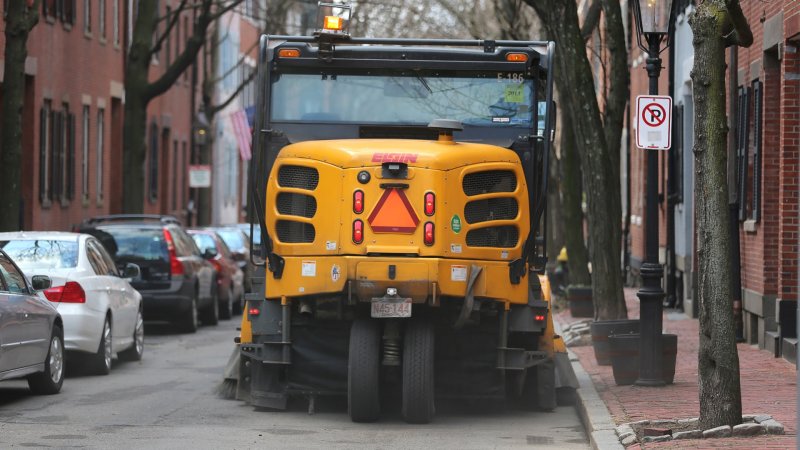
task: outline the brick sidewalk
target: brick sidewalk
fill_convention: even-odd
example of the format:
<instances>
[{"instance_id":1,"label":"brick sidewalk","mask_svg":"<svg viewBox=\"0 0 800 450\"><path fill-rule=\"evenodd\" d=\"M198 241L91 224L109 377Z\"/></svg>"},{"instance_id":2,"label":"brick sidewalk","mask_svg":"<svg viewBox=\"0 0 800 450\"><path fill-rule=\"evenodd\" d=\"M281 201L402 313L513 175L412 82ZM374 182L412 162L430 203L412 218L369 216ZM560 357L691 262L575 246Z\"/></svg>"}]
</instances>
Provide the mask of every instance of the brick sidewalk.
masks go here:
<instances>
[{"instance_id":1,"label":"brick sidewalk","mask_svg":"<svg viewBox=\"0 0 800 450\"><path fill-rule=\"evenodd\" d=\"M664 316L664 332L678 335L678 354L674 384L659 388L650 388L635 386L616 386L611 366L598 366L591 346L570 347L590 375L599 394L608 408L616 424L641 420L687 418L699 416L698 371L699 322L679 313L669 313ZM782 436L761 436L750 438L736 438L688 440L632 446L627 449L648 448L733 448L750 449L757 448L792 449L796 448L797 419L796 368L782 358L774 358L767 352L746 344L738 344L743 410L743 414L760 413L769 414L784 425L786 434ZM625 295L630 318L639 318L639 305L635 289L625 288ZM563 326L576 320L565 310L554 317Z\"/></svg>"}]
</instances>

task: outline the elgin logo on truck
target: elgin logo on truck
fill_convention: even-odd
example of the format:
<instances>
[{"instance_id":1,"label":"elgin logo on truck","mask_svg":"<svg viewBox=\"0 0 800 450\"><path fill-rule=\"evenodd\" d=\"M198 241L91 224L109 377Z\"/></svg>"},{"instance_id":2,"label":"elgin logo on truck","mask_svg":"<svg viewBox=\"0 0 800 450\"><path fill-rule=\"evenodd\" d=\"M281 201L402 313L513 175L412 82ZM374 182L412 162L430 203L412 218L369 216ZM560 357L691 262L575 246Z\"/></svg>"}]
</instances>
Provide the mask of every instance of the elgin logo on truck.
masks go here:
<instances>
[{"instance_id":1,"label":"elgin logo on truck","mask_svg":"<svg viewBox=\"0 0 800 450\"><path fill-rule=\"evenodd\" d=\"M417 161L418 154L404 153L374 153L372 158L372 162L386 162L409 163L413 163Z\"/></svg>"}]
</instances>

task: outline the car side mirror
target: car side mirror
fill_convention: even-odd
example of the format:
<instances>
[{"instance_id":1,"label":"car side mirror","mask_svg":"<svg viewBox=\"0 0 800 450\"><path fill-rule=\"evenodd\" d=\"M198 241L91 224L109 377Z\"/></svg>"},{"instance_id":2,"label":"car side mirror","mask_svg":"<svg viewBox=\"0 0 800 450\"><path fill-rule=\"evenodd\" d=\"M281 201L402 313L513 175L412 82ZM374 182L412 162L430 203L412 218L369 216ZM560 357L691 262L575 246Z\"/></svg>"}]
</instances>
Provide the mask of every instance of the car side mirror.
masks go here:
<instances>
[{"instance_id":1,"label":"car side mirror","mask_svg":"<svg viewBox=\"0 0 800 450\"><path fill-rule=\"evenodd\" d=\"M50 288L52 284L50 277L45 275L34 275L31 279L31 285L35 291L41 291Z\"/></svg>"},{"instance_id":2,"label":"car side mirror","mask_svg":"<svg viewBox=\"0 0 800 450\"><path fill-rule=\"evenodd\" d=\"M210 248L206 248L203 253L203 257L206 259L212 259L216 257L218 253L215 249Z\"/></svg>"},{"instance_id":3,"label":"car side mirror","mask_svg":"<svg viewBox=\"0 0 800 450\"><path fill-rule=\"evenodd\" d=\"M122 277L128 279L136 279L141 277L141 271L140 267L136 264L132 263L127 263L124 268Z\"/></svg>"}]
</instances>

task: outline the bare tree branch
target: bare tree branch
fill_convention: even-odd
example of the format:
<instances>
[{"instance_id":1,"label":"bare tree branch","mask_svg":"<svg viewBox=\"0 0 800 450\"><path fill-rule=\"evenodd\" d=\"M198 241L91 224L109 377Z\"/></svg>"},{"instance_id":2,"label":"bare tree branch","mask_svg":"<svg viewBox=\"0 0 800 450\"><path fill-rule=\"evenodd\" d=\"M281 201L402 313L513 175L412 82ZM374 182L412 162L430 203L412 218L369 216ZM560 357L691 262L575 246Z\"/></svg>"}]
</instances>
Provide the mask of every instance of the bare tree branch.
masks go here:
<instances>
[{"instance_id":1,"label":"bare tree branch","mask_svg":"<svg viewBox=\"0 0 800 450\"><path fill-rule=\"evenodd\" d=\"M739 0L725 0L725 5L727 9L730 23L733 29L726 37L726 47L734 45L745 47L750 47L753 42L753 34L741 7Z\"/></svg>"},{"instance_id":2,"label":"bare tree branch","mask_svg":"<svg viewBox=\"0 0 800 450\"><path fill-rule=\"evenodd\" d=\"M151 49L150 48L149 55L151 56L159 52L162 48L163 44L170 34L173 29L180 18L180 13L185 10L186 5L188 0L182 0L178 8L170 15L173 17L163 16L170 20L169 21L167 27L162 35L158 39Z\"/></svg>"},{"instance_id":3,"label":"bare tree branch","mask_svg":"<svg viewBox=\"0 0 800 450\"><path fill-rule=\"evenodd\" d=\"M209 119L215 115L220 111L225 108L243 91L246 86L252 82L255 78L257 71L253 70L247 78L241 82L235 91L225 100L221 103L213 106L206 110L206 113Z\"/></svg>"},{"instance_id":4,"label":"bare tree branch","mask_svg":"<svg viewBox=\"0 0 800 450\"><path fill-rule=\"evenodd\" d=\"M602 9L600 0L593 0L590 6L588 9L581 28L581 35L584 40L588 40L599 23L600 14Z\"/></svg>"}]
</instances>

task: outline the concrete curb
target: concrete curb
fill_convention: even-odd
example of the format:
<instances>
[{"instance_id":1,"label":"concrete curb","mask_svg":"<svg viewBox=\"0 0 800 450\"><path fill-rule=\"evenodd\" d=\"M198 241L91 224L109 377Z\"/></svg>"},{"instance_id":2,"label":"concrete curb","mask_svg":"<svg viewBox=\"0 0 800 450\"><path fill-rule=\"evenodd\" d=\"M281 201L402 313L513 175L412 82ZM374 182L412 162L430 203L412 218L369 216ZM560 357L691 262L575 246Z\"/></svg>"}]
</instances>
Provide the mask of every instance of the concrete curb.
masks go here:
<instances>
[{"instance_id":1,"label":"concrete curb","mask_svg":"<svg viewBox=\"0 0 800 450\"><path fill-rule=\"evenodd\" d=\"M616 425L605 404L597 392L589 374L584 369L577 357L568 349L569 356L573 369L580 384L580 388L576 390L575 407L588 436L593 450L625 450L620 442L615 430Z\"/></svg>"}]
</instances>

